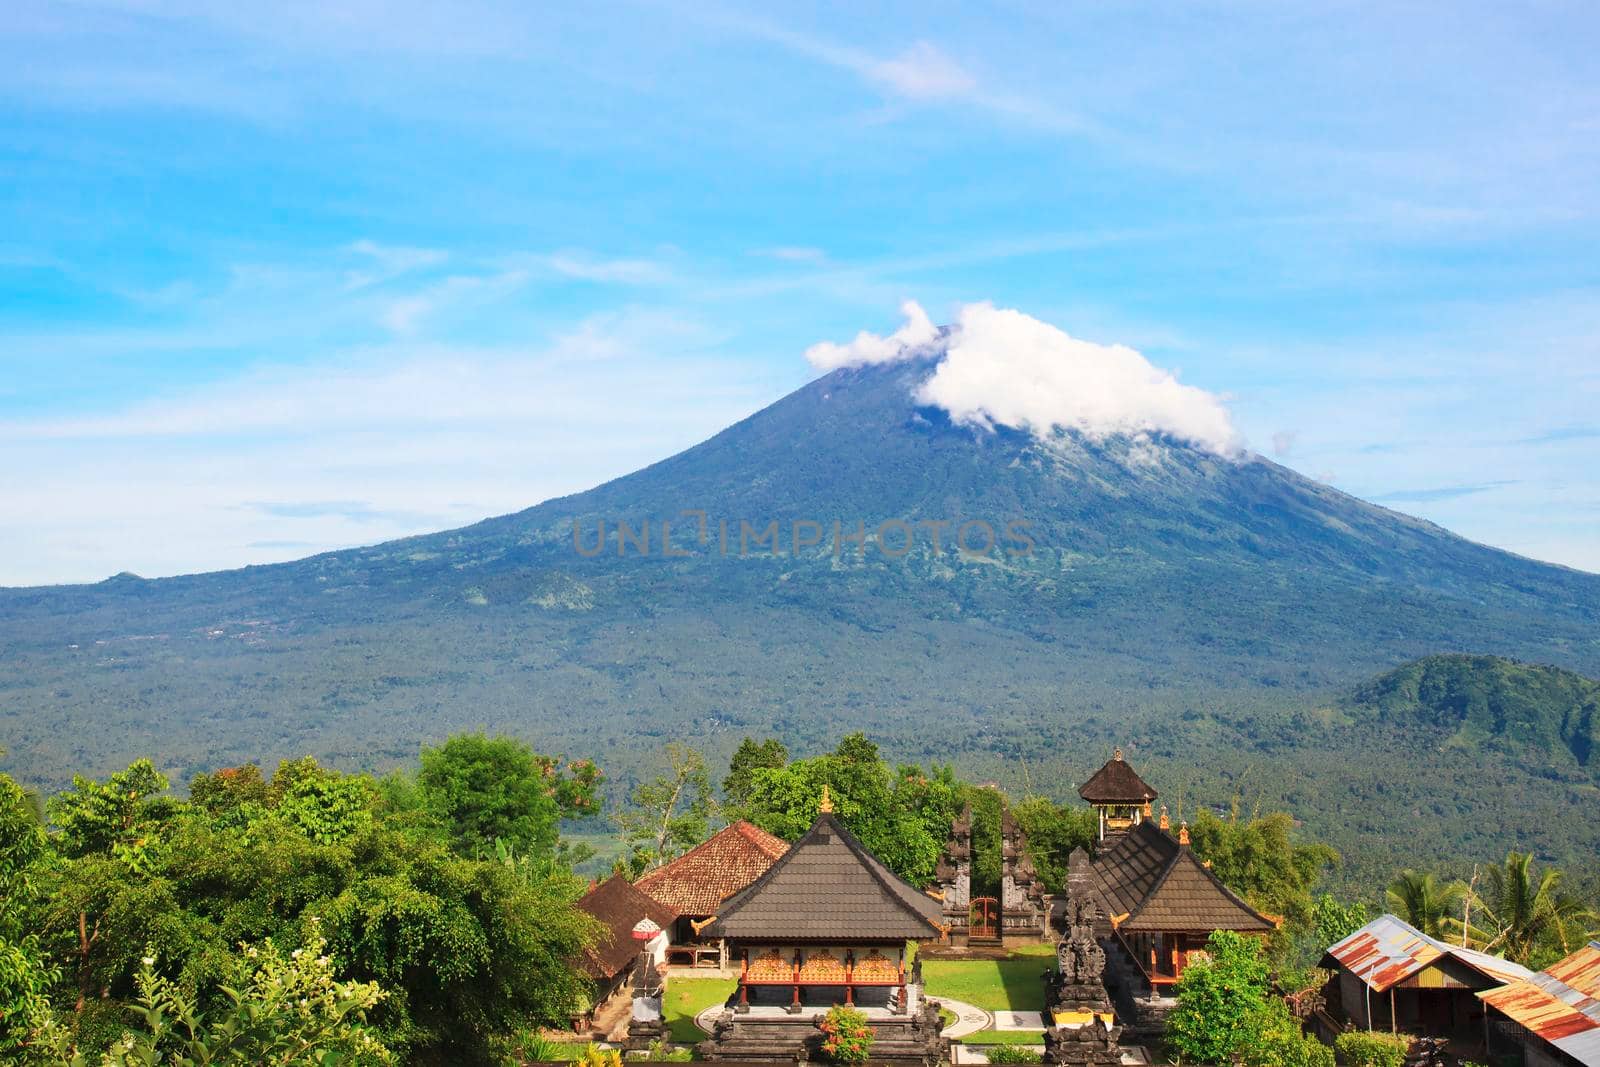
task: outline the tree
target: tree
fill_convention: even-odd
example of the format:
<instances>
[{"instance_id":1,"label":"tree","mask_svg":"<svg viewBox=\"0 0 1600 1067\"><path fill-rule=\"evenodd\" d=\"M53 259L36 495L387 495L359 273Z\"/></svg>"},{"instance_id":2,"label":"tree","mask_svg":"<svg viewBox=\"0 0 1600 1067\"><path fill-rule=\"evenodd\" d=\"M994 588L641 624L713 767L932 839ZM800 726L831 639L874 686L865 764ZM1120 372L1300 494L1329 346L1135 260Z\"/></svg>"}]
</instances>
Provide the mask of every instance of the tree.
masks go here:
<instances>
[{"instance_id":1,"label":"tree","mask_svg":"<svg viewBox=\"0 0 1600 1067\"><path fill-rule=\"evenodd\" d=\"M139 759L122 772L115 773L102 784L78 775L73 776L73 788L52 798L47 805L48 816L61 830L60 850L69 857L136 847L147 798L166 790L170 782L146 759Z\"/></svg>"},{"instance_id":2,"label":"tree","mask_svg":"<svg viewBox=\"0 0 1600 1067\"><path fill-rule=\"evenodd\" d=\"M490 855L497 837L518 851L542 856L556 847L560 818L589 815L598 809L596 790L601 775L590 761L574 761L563 771L557 758L538 754L518 738L463 734L449 738L442 746L422 749L419 782L424 802L443 823L454 848L463 855L479 857Z\"/></svg>"},{"instance_id":3,"label":"tree","mask_svg":"<svg viewBox=\"0 0 1600 1067\"><path fill-rule=\"evenodd\" d=\"M1219 931L1208 940L1208 958L1191 963L1176 986L1177 1005L1167 1019L1167 1043L1187 1060L1209 1064L1236 1063L1248 1067L1333 1067L1333 1052L1303 1033L1280 997L1272 995L1263 944L1259 940L1233 932Z\"/></svg>"},{"instance_id":4,"label":"tree","mask_svg":"<svg viewBox=\"0 0 1600 1067\"><path fill-rule=\"evenodd\" d=\"M1075 848L1092 849L1097 833L1097 817L1091 808L1058 805L1044 797L1029 797L1014 805L1011 811L1026 836L1029 853L1046 891L1053 893L1063 892L1069 857Z\"/></svg>"},{"instance_id":5,"label":"tree","mask_svg":"<svg viewBox=\"0 0 1600 1067\"><path fill-rule=\"evenodd\" d=\"M1258 909L1285 918L1287 932L1307 929L1312 921L1313 901L1312 892L1323 874L1339 862L1339 853L1324 844L1295 841L1295 819L1283 811L1241 820L1236 803L1231 817L1225 820L1207 810L1201 810L1189 827L1194 854L1211 865L1213 872L1230 888L1244 896Z\"/></svg>"},{"instance_id":6,"label":"tree","mask_svg":"<svg viewBox=\"0 0 1600 1067\"><path fill-rule=\"evenodd\" d=\"M723 792L731 804L740 805L749 800L754 772L759 769L781 768L789 761L786 747L775 737L758 742L746 736L730 759L728 775L723 780Z\"/></svg>"},{"instance_id":7,"label":"tree","mask_svg":"<svg viewBox=\"0 0 1600 1067\"><path fill-rule=\"evenodd\" d=\"M1167 1042L1185 1057L1201 1063L1224 1063L1255 1036L1268 991L1269 973L1260 942L1234 932L1218 930L1207 942L1209 958L1189 964L1176 986L1177 1005L1167 1018Z\"/></svg>"},{"instance_id":8,"label":"tree","mask_svg":"<svg viewBox=\"0 0 1600 1067\"><path fill-rule=\"evenodd\" d=\"M1467 892L1465 884L1458 881L1440 883L1431 872L1404 870L1392 880L1386 890L1386 902L1392 912L1426 935L1441 938L1447 937Z\"/></svg>"},{"instance_id":9,"label":"tree","mask_svg":"<svg viewBox=\"0 0 1600 1067\"><path fill-rule=\"evenodd\" d=\"M59 972L45 962L39 937L34 931L33 912L40 898L39 869L48 852L48 843L24 790L11 778L0 773L0 1055L13 1054L22 1048L48 1012L47 990Z\"/></svg>"},{"instance_id":10,"label":"tree","mask_svg":"<svg viewBox=\"0 0 1600 1067\"><path fill-rule=\"evenodd\" d=\"M1348 904L1338 900L1328 893L1323 893L1314 901L1313 918L1318 953L1340 941L1366 924L1371 918L1367 905L1363 902Z\"/></svg>"},{"instance_id":11,"label":"tree","mask_svg":"<svg viewBox=\"0 0 1600 1067\"><path fill-rule=\"evenodd\" d=\"M1479 921L1488 933L1484 949L1501 952L1519 963L1530 964L1542 954L1552 960L1571 952L1574 944L1596 919L1595 913L1576 898L1561 892L1563 872L1550 867L1535 875L1531 854L1510 852L1502 865L1488 868L1486 889L1480 900Z\"/></svg>"},{"instance_id":12,"label":"tree","mask_svg":"<svg viewBox=\"0 0 1600 1067\"><path fill-rule=\"evenodd\" d=\"M617 819L642 869L659 866L705 838L709 829L709 822L716 810L716 802L703 754L676 741L665 746L666 772L636 787L631 797L631 809L620 814Z\"/></svg>"}]
</instances>

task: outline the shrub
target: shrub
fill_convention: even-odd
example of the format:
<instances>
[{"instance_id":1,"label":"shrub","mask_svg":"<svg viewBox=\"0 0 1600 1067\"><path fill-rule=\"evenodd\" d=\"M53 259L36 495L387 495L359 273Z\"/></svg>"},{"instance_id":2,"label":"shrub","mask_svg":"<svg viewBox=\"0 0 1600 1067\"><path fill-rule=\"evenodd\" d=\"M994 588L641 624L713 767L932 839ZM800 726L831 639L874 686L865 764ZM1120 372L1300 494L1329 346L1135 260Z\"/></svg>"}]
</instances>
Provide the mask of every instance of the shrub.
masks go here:
<instances>
[{"instance_id":1,"label":"shrub","mask_svg":"<svg viewBox=\"0 0 1600 1067\"><path fill-rule=\"evenodd\" d=\"M869 1058L873 1035L865 1014L853 1008L836 1005L816 1024L823 1034L822 1052L830 1061L843 1064L863 1064Z\"/></svg>"},{"instance_id":2,"label":"shrub","mask_svg":"<svg viewBox=\"0 0 1600 1067\"><path fill-rule=\"evenodd\" d=\"M1333 1047L1339 1062L1350 1067L1402 1067L1410 1042L1406 1037L1365 1031L1351 1031L1337 1037Z\"/></svg>"},{"instance_id":3,"label":"shrub","mask_svg":"<svg viewBox=\"0 0 1600 1067\"><path fill-rule=\"evenodd\" d=\"M1033 1048L1019 1045L999 1044L985 1047L983 1050L989 1064L1038 1064L1042 1062L1042 1054Z\"/></svg>"}]
</instances>

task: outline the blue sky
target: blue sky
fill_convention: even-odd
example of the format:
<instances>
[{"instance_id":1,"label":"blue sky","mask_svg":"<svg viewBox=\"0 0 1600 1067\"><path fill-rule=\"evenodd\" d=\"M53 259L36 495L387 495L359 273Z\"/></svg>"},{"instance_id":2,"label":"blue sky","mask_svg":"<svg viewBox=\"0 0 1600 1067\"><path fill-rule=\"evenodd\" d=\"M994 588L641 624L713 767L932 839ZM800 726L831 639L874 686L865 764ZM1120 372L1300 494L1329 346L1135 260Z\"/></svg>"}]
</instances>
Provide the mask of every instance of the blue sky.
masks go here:
<instances>
[{"instance_id":1,"label":"blue sky","mask_svg":"<svg viewBox=\"0 0 1600 1067\"><path fill-rule=\"evenodd\" d=\"M971 300L1017 308L1089 341L1126 344L1226 401L1250 447L1343 489L1524 554L1600 571L1600 63L1600 13L1590 4L1065 3L826 5L435 3L10 3L0 10L0 541L0 585L93 580L124 569L152 576L262 562L464 523L594 484L687 446L808 380L807 346L895 327L905 298L946 321Z\"/></svg>"}]
</instances>

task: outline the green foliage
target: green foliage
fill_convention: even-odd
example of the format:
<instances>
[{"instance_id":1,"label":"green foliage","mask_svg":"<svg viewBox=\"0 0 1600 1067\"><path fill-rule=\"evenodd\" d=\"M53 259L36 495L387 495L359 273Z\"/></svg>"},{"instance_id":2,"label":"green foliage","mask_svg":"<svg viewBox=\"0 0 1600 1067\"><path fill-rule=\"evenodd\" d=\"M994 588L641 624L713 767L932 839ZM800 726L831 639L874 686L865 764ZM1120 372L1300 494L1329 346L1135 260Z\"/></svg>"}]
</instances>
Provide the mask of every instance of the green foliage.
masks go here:
<instances>
[{"instance_id":1,"label":"green foliage","mask_svg":"<svg viewBox=\"0 0 1600 1067\"><path fill-rule=\"evenodd\" d=\"M930 773L911 766L893 770L878 754L877 746L860 733L845 736L833 754L794 761L781 768L754 768L744 812L747 818L768 831L792 841L799 838L817 817L824 785L829 789L835 816L873 853L894 871L914 884L928 883L957 807L958 785L949 767Z\"/></svg>"},{"instance_id":2,"label":"green foliage","mask_svg":"<svg viewBox=\"0 0 1600 1067\"><path fill-rule=\"evenodd\" d=\"M157 771L149 759L139 759L101 784L76 774L73 778L73 788L52 798L47 807L50 819L61 829L61 850L70 857L109 852L115 849L137 849L143 843L139 831L145 819L145 800L167 789L169 781Z\"/></svg>"},{"instance_id":3,"label":"green foliage","mask_svg":"<svg viewBox=\"0 0 1600 1067\"><path fill-rule=\"evenodd\" d=\"M984 1045L984 1056L990 1064L1037 1064L1042 1062L1042 1055L1038 1050L1021 1045L1000 1043L1002 1044Z\"/></svg>"},{"instance_id":4,"label":"green foliage","mask_svg":"<svg viewBox=\"0 0 1600 1067\"><path fill-rule=\"evenodd\" d=\"M1235 1058L1251 1064L1271 1065L1270 1056L1286 1049L1297 1055L1310 1052L1299 1048L1286 1027L1293 1027L1281 1003L1270 996L1268 966L1260 940L1221 930L1208 939L1209 959L1194 962L1185 970L1176 987L1177 1005L1167 1019L1167 1039L1169 1046L1193 1062L1211 1064L1229 1063Z\"/></svg>"},{"instance_id":5,"label":"green foliage","mask_svg":"<svg viewBox=\"0 0 1600 1067\"><path fill-rule=\"evenodd\" d=\"M1502 865L1489 868L1475 925L1488 933L1483 948L1537 969L1565 956L1582 944L1600 918L1594 910L1577 898L1562 891L1563 872L1550 867L1535 873L1532 855L1510 852Z\"/></svg>"},{"instance_id":6,"label":"green foliage","mask_svg":"<svg viewBox=\"0 0 1600 1067\"><path fill-rule=\"evenodd\" d=\"M1011 807L1014 816L1026 835L1028 849L1042 883L1049 892L1058 893L1064 890L1068 862L1071 852L1077 848L1092 849L1099 828L1094 810L1080 804L1075 806L1059 805L1043 797L1027 797Z\"/></svg>"},{"instance_id":7,"label":"green foliage","mask_svg":"<svg viewBox=\"0 0 1600 1067\"><path fill-rule=\"evenodd\" d=\"M863 1064L869 1059L873 1040L873 1032L864 1013L854 1008L836 1004L816 1023L823 1036L821 1048L825 1057L832 1062L842 1064Z\"/></svg>"},{"instance_id":8,"label":"green foliage","mask_svg":"<svg viewBox=\"0 0 1600 1067\"><path fill-rule=\"evenodd\" d=\"M367 1064L392 1063L392 1055L366 1024L366 1014L386 996L376 983L338 980L333 961L323 953L325 945L313 922L305 944L285 957L269 939L257 946L242 946L239 982L221 987L222 1000L212 1011L203 1010L192 992L155 972L156 958L145 956L137 978L138 1000L130 1009L143 1026L141 1030L124 1034L103 1056L103 1067L148 1067L165 1062L202 1067L315 1064L330 1067L348 1061ZM81 1054L67 1057L69 1063L84 1063ZM65 1045L63 1034L55 1034L58 1049Z\"/></svg>"},{"instance_id":9,"label":"green foliage","mask_svg":"<svg viewBox=\"0 0 1600 1067\"><path fill-rule=\"evenodd\" d=\"M44 960L40 940L33 928L34 910L40 899L39 871L49 848L42 827L37 822L27 795L10 777L0 773L0 1056L17 1053L48 1013L47 991L60 972Z\"/></svg>"},{"instance_id":10,"label":"green foliage","mask_svg":"<svg viewBox=\"0 0 1600 1067\"><path fill-rule=\"evenodd\" d=\"M1313 908L1314 942L1319 951L1335 944L1362 927L1373 918L1365 902L1348 903L1337 899L1330 893L1323 893L1316 898Z\"/></svg>"},{"instance_id":11,"label":"green foliage","mask_svg":"<svg viewBox=\"0 0 1600 1067\"><path fill-rule=\"evenodd\" d=\"M1401 1067L1410 1046L1410 1038L1376 1032L1357 1030L1338 1035L1334 1043L1334 1050L1339 1062L1347 1067Z\"/></svg>"},{"instance_id":12,"label":"green foliage","mask_svg":"<svg viewBox=\"0 0 1600 1067\"><path fill-rule=\"evenodd\" d=\"M1313 918L1312 892L1321 877L1339 862L1339 854L1327 845L1296 841L1294 817L1287 813L1275 812L1241 820L1236 803L1231 818L1223 819L1208 810L1201 810L1189 827L1194 854L1211 863L1213 872L1225 883L1265 913L1284 918L1288 932L1309 928Z\"/></svg>"},{"instance_id":13,"label":"green foliage","mask_svg":"<svg viewBox=\"0 0 1600 1067\"><path fill-rule=\"evenodd\" d=\"M1497 747L1542 764L1590 767L1600 741L1600 683L1565 670L1482 655L1436 655L1417 660L1358 688L1348 702L1353 709L1367 712L1388 723L1420 726L1448 733L1450 747L1470 751L1483 747Z\"/></svg>"},{"instance_id":14,"label":"green foliage","mask_svg":"<svg viewBox=\"0 0 1600 1067\"><path fill-rule=\"evenodd\" d=\"M1391 912L1425 934L1439 939L1459 935L1463 906L1468 894L1467 884L1459 881L1440 881L1433 873L1407 870L1397 875L1389 884L1385 893L1386 903Z\"/></svg>"},{"instance_id":15,"label":"green foliage","mask_svg":"<svg viewBox=\"0 0 1600 1067\"><path fill-rule=\"evenodd\" d=\"M788 761L788 751L782 742L775 738L768 738L760 742L746 736L730 759L728 773L723 781L723 791L729 803L735 806L748 802L753 784L752 775L758 769L782 768Z\"/></svg>"},{"instance_id":16,"label":"green foliage","mask_svg":"<svg viewBox=\"0 0 1600 1067\"><path fill-rule=\"evenodd\" d=\"M571 965L596 934L595 923L572 906L583 885L550 856L535 862L508 853L490 858L464 857L451 850L433 820L392 799L422 791L379 787L366 776L331 774L310 760L283 764L263 794L248 771L208 782L199 802L171 804L163 819L140 828L151 837L147 866L134 870L118 855L87 853L53 868L38 920L49 956L67 962L57 999L76 1006L65 1024L78 1046L95 1053L116 1035L96 1006L134 1000L141 956L159 956L165 973L207 1017L225 1007L240 942L297 941L317 916L337 971L358 982L377 982L389 995L372 1011L371 1024L383 1043L415 1060L445 1055L453 1062L487 1063L497 1037L531 1026L561 1024L588 993L588 980Z\"/></svg>"},{"instance_id":17,"label":"green foliage","mask_svg":"<svg viewBox=\"0 0 1600 1067\"><path fill-rule=\"evenodd\" d=\"M665 772L637 786L630 797L630 807L619 813L616 819L631 850L629 865L634 873L661 865L707 837L710 819L717 810L716 800L704 757L699 751L676 742L668 742L664 752L667 766Z\"/></svg>"},{"instance_id":18,"label":"green foliage","mask_svg":"<svg viewBox=\"0 0 1600 1067\"><path fill-rule=\"evenodd\" d=\"M487 856L496 837L520 852L541 856L556 847L559 819L587 815L598 810L599 771L590 760L578 760L561 769L559 759L537 753L516 738L465 734L451 737L440 747L423 749L418 779L424 801L442 820L457 851L470 856Z\"/></svg>"}]
</instances>

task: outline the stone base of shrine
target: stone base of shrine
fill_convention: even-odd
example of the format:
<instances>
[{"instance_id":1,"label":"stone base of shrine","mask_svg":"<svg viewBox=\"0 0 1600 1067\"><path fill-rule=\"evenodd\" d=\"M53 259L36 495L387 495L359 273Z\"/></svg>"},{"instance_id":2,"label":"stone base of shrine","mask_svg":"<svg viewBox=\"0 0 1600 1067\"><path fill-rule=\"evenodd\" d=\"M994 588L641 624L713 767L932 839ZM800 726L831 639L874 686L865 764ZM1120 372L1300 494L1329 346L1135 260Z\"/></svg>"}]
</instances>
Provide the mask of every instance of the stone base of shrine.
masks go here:
<instances>
[{"instance_id":1,"label":"stone base of shrine","mask_svg":"<svg viewBox=\"0 0 1600 1067\"><path fill-rule=\"evenodd\" d=\"M825 1057L821 1048L823 1036L815 1024L827 1013L825 1009L809 1007L798 1015L781 1008L757 1007L744 1012L724 1011L713 1023L713 1037L695 1046L700 1058L712 1061L748 1063L824 1061ZM917 1010L903 1015L884 1008L863 1009L873 1033L871 1062L934 1067L948 1057L948 1043L940 1034L943 1024L935 1003L923 1000Z\"/></svg>"}]
</instances>

